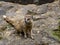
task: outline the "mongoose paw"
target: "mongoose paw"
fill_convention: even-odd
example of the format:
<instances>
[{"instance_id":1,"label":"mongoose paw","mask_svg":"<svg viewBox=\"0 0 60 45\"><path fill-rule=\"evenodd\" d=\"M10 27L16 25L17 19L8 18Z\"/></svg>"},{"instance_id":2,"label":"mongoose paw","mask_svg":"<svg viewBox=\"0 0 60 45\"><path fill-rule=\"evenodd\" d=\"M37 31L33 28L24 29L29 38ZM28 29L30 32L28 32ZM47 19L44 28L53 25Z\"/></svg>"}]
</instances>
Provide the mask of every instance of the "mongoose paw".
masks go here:
<instances>
[{"instance_id":1,"label":"mongoose paw","mask_svg":"<svg viewBox=\"0 0 60 45\"><path fill-rule=\"evenodd\" d=\"M32 37L28 37L33 40L35 39Z\"/></svg>"},{"instance_id":2,"label":"mongoose paw","mask_svg":"<svg viewBox=\"0 0 60 45\"><path fill-rule=\"evenodd\" d=\"M25 37L24 35L25 39L27 38L26 34Z\"/></svg>"}]
</instances>

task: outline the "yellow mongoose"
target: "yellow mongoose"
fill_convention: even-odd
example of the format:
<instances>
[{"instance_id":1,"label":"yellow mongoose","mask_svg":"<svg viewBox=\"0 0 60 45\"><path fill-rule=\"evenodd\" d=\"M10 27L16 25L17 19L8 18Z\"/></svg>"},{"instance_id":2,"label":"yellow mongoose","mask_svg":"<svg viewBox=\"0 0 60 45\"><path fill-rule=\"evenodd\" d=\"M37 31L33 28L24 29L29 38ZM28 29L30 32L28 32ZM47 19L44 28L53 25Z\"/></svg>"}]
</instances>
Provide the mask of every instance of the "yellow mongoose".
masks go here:
<instances>
[{"instance_id":1,"label":"yellow mongoose","mask_svg":"<svg viewBox=\"0 0 60 45\"><path fill-rule=\"evenodd\" d=\"M32 26L32 22L31 17L33 16L29 15L27 15L23 18L25 19L21 19L17 21L13 18L3 15L4 20L5 20L12 25L13 25L16 30L16 31L21 33L23 30L24 36L25 38L30 37L28 38L32 38L31 35Z\"/></svg>"}]
</instances>

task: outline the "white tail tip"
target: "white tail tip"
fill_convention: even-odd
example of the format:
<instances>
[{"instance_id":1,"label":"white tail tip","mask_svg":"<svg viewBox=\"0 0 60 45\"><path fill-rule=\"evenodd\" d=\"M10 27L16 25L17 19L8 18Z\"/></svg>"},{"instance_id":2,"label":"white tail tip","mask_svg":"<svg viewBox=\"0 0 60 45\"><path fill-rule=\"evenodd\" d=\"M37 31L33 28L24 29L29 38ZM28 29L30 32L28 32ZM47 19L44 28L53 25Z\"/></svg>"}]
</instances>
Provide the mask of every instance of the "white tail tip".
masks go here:
<instances>
[{"instance_id":1,"label":"white tail tip","mask_svg":"<svg viewBox=\"0 0 60 45\"><path fill-rule=\"evenodd\" d=\"M37 33L40 33L40 31L37 31Z\"/></svg>"},{"instance_id":2,"label":"white tail tip","mask_svg":"<svg viewBox=\"0 0 60 45\"><path fill-rule=\"evenodd\" d=\"M3 18L6 18L8 16L3 15Z\"/></svg>"}]
</instances>

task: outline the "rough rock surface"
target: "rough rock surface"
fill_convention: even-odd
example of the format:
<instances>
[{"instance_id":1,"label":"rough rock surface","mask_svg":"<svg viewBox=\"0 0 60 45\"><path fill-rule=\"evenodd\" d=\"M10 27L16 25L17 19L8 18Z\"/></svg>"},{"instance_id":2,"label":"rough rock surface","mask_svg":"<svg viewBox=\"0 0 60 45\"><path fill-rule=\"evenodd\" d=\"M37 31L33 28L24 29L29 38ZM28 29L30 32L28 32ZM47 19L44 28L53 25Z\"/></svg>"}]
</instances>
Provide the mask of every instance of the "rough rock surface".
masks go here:
<instances>
[{"instance_id":1,"label":"rough rock surface","mask_svg":"<svg viewBox=\"0 0 60 45\"><path fill-rule=\"evenodd\" d=\"M49 30L56 29L57 29L58 23L58 22L60 19L60 8L59 1L56 1L52 3L49 3L41 5L30 4L26 5L21 5L19 4L6 2L0 1L0 31L1 29L0 34L0 45L40 45L40 44L43 45L41 43L43 42L41 41L48 43L50 44L48 45L60 45L60 42L56 40L52 37L50 36L49 31ZM5 19L4 21L2 16L5 15L13 17L17 17L18 19L22 16L20 15L26 16L24 15L29 15L27 14L32 15L33 15L33 24L32 35L34 38L34 40L30 39L29 38L25 39L19 36L15 33L14 34L15 30L12 26L5 22Z\"/></svg>"}]
</instances>

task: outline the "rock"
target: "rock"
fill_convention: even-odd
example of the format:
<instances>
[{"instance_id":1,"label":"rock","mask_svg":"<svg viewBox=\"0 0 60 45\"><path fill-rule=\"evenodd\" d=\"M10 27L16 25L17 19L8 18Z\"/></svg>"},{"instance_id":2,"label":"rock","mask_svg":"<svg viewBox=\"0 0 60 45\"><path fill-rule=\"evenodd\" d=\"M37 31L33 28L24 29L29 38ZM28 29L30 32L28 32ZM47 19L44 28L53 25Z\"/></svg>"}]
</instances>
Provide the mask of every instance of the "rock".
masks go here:
<instances>
[{"instance_id":1,"label":"rock","mask_svg":"<svg viewBox=\"0 0 60 45\"><path fill-rule=\"evenodd\" d=\"M40 6L35 6L31 9L33 10L29 10L32 12L38 14L42 14L46 13L48 9L47 5L42 5Z\"/></svg>"},{"instance_id":2,"label":"rock","mask_svg":"<svg viewBox=\"0 0 60 45\"><path fill-rule=\"evenodd\" d=\"M38 6L37 9L37 13L41 14L46 13L48 9L47 6L48 5L40 5L42 6Z\"/></svg>"},{"instance_id":3,"label":"rock","mask_svg":"<svg viewBox=\"0 0 60 45\"><path fill-rule=\"evenodd\" d=\"M6 13L6 11L2 9L0 9L0 15L5 15Z\"/></svg>"}]
</instances>

